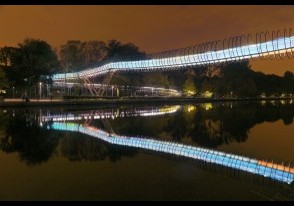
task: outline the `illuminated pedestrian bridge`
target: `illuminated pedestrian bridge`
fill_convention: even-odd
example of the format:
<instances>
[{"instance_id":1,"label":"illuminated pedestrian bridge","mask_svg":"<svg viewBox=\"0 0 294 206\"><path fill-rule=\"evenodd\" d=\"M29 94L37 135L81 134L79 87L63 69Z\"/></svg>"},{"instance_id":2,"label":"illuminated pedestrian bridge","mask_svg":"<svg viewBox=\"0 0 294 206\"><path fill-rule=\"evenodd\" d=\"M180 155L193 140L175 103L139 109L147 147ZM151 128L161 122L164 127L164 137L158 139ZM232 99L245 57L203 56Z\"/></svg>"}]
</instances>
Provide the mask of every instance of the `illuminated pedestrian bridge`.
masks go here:
<instances>
[{"instance_id":1,"label":"illuminated pedestrian bridge","mask_svg":"<svg viewBox=\"0 0 294 206\"><path fill-rule=\"evenodd\" d=\"M207 42L199 45L185 48L137 57L137 60L134 56L133 60L124 60L111 62L97 67L87 69L79 72L56 74L52 76L52 80L55 82L73 81L81 79L89 78L98 76L113 72L121 71L146 72L162 70L169 70L180 69L186 67L203 65L214 64L225 62L239 61L254 58L269 59L279 59L286 56L291 57L293 56L294 46L294 36L291 36L291 31L287 37L285 32L283 38L273 34L270 41L268 33L263 33L256 35L256 40L252 42L251 36L238 36L220 41Z\"/></svg>"}]
</instances>

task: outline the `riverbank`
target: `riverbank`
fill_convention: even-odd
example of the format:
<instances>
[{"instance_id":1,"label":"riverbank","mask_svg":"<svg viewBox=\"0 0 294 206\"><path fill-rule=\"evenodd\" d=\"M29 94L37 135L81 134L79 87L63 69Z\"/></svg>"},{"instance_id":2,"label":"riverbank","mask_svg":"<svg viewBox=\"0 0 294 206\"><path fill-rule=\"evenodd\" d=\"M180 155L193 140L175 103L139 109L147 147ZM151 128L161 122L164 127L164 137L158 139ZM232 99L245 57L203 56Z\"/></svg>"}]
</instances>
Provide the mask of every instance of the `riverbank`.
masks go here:
<instances>
[{"instance_id":1,"label":"riverbank","mask_svg":"<svg viewBox=\"0 0 294 206\"><path fill-rule=\"evenodd\" d=\"M241 98L216 99L202 98L185 98L181 97L165 98L137 98L133 97L133 98L98 99L92 100L88 99L78 100L80 99L72 100L65 100L35 99L30 100L30 102L26 102L20 99L6 99L0 103L0 107L29 107L40 106L44 107L69 106L88 106L86 105L93 106L97 105L106 106L104 105L110 106L138 104L150 104L154 103L159 104L167 104L198 103L204 103L223 102L227 102L250 101L261 101L284 100L289 100L294 99L294 97L290 98Z\"/></svg>"}]
</instances>

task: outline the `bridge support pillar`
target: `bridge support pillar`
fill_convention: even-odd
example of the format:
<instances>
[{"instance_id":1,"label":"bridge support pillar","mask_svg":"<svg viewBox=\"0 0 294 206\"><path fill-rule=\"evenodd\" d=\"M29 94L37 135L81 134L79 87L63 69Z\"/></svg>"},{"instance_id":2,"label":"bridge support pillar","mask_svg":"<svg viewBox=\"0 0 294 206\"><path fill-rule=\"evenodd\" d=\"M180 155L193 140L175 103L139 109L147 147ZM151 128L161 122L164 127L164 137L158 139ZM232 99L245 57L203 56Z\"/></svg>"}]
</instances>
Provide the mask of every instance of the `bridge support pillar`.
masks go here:
<instances>
[{"instance_id":1,"label":"bridge support pillar","mask_svg":"<svg viewBox=\"0 0 294 206\"><path fill-rule=\"evenodd\" d=\"M84 87L86 89L89 91L91 96L100 96L102 97L106 91L106 97L107 95L107 90L110 82L113 76L114 72L114 71L107 73L105 77L102 81L102 82L98 88L98 86L94 84L94 80L89 79L91 78L85 77L80 78L81 82L81 83ZM113 95L113 85L112 87L112 97Z\"/></svg>"}]
</instances>

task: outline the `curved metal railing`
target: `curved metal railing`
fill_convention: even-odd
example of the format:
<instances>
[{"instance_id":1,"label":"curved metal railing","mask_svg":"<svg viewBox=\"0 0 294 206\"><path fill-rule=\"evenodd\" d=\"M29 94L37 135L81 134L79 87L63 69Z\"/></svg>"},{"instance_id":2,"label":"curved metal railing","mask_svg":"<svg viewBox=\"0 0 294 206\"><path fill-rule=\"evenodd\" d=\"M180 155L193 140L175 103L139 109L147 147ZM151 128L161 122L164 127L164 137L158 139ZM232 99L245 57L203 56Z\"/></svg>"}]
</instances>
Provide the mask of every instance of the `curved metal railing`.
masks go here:
<instances>
[{"instance_id":1,"label":"curved metal railing","mask_svg":"<svg viewBox=\"0 0 294 206\"><path fill-rule=\"evenodd\" d=\"M251 36L251 34L235 36L221 40L208 42L197 45L179 49L144 55L130 56L114 60L114 58L111 62L98 67L84 70L79 72L56 74L52 76L53 81L69 81L103 75L110 72L121 71L135 71L145 72L161 70L170 70L183 68L193 66L216 64L233 61L239 61L258 58L263 59L275 59L292 58L294 55L294 37L292 33L292 29L285 30L282 32L278 31L268 32L261 32Z\"/></svg>"}]
</instances>

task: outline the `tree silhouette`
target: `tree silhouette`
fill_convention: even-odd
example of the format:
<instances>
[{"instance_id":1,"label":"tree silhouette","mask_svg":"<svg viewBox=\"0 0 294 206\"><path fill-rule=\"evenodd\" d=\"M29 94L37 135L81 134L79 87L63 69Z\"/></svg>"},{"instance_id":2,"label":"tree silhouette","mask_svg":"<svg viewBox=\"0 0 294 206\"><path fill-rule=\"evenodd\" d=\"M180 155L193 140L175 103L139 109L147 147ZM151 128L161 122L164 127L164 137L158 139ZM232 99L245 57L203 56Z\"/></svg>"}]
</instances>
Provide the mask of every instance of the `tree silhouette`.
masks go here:
<instances>
[{"instance_id":1,"label":"tree silhouette","mask_svg":"<svg viewBox=\"0 0 294 206\"><path fill-rule=\"evenodd\" d=\"M44 129L40 127L37 123L33 121L25 115L18 116L9 118L8 123L6 127L6 135L2 137L0 147L3 151L7 153L11 153L18 152L20 157L20 161L25 161L29 165L34 165L39 164L43 162L47 162L51 157L54 153L55 149L58 144L59 139L57 136L51 135L51 132Z\"/></svg>"}]
</instances>

